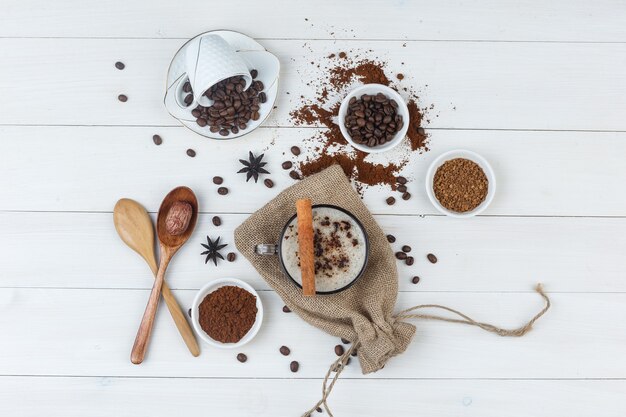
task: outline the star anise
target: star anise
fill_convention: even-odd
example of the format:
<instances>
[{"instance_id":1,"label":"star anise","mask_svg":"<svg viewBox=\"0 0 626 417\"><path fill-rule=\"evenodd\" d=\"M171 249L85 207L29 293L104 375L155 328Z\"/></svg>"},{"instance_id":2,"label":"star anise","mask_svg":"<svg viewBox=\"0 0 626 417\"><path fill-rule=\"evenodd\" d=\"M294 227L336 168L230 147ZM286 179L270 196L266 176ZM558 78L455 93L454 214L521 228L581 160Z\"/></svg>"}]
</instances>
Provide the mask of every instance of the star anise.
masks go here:
<instances>
[{"instance_id":1,"label":"star anise","mask_svg":"<svg viewBox=\"0 0 626 417\"><path fill-rule=\"evenodd\" d=\"M219 244L220 240L219 236L214 242L207 236L207 244L200 244L208 250L201 253L201 255L206 255L205 264L210 260L214 260L213 261L216 267L217 266L218 258L224 260L224 257L218 252L222 249L228 245L226 244Z\"/></svg>"},{"instance_id":2,"label":"star anise","mask_svg":"<svg viewBox=\"0 0 626 417\"><path fill-rule=\"evenodd\" d=\"M238 160L245 166L237 172L239 173L246 173L246 183L252 178L257 182L260 174L269 174L269 172L263 168L267 163L262 161L264 154L262 154L257 157L250 151L249 154L249 160L247 161L242 159Z\"/></svg>"}]
</instances>

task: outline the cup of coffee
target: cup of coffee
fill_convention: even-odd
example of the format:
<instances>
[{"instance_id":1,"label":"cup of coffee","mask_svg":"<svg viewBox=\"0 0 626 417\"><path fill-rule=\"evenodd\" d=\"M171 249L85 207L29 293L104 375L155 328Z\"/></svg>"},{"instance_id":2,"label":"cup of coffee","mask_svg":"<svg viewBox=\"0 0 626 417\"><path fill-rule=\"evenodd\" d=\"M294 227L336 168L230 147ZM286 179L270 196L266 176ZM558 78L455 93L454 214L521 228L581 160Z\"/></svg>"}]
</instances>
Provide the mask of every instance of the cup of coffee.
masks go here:
<instances>
[{"instance_id":1,"label":"cup of coffee","mask_svg":"<svg viewBox=\"0 0 626 417\"><path fill-rule=\"evenodd\" d=\"M184 64L187 72L178 80L175 97L183 118L188 119L190 110L200 105L207 107L212 106L212 101L204 95L208 89L219 82L232 77L241 76L245 82L244 90L248 88L253 81L246 60L239 54L220 36L213 34L209 34L194 39L185 46ZM189 82L194 99L190 102L185 102L188 92L184 87Z\"/></svg>"},{"instance_id":2,"label":"cup of coffee","mask_svg":"<svg viewBox=\"0 0 626 417\"><path fill-rule=\"evenodd\" d=\"M369 250L369 241L366 231L361 223L354 215L339 207L331 205L321 204L312 206L314 237L315 272L316 294L331 294L339 292L348 288L362 276L367 266ZM278 255L282 270L298 287L302 287L302 278L298 253L299 249L298 238L297 216L295 213L287 222L282 231L278 244L260 244L256 246L256 253L262 255Z\"/></svg>"}]
</instances>

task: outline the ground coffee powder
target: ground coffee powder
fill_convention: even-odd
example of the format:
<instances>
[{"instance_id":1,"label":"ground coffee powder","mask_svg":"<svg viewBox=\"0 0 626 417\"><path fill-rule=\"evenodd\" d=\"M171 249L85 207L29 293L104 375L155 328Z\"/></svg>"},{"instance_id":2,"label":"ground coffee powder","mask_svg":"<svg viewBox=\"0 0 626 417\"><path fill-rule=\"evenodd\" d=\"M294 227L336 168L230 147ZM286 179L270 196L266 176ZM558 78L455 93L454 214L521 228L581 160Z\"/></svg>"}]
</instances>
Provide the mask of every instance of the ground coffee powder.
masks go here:
<instances>
[{"instance_id":1,"label":"ground coffee powder","mask_svg":"<svg viewBox=\"0 0 626 417\"><path fill-rule=\"evenodd\" d=\"M247 291L237 286L224 286L214 291L206 296L199 306L199 323L203 330L213 339L223 343L235 343L239 341L246 335L253 325L255 321L257 312L256 297Z\"/></svg>"},{"instance_id":2,"label":"ground coffee powder","mask_svg":"<svg viewBox=\"0 0 626 417\"><path fill-rule=\"evenodd\" d=\"M433 182L433 190L436 197L442 205L449 210L457 212L467 212L472 210L479 206L486 198L488 190L488 180L484 172L479 165L470 160L462 158L458 158L447 161L437 169ZM436 258L432 255L434 262L433 262L429 253L428 258L432 263L436 262Z\"/></svg>"}]
</instances>

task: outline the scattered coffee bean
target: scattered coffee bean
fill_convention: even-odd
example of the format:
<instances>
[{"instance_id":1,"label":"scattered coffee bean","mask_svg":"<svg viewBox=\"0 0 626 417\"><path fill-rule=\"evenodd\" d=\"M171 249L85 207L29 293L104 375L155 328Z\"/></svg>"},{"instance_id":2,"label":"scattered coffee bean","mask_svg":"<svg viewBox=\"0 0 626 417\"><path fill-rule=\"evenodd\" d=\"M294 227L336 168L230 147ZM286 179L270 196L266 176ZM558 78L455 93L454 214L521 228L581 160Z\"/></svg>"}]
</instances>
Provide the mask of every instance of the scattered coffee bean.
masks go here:
<instances>
[{"instance_id":1,"label":"scattered coffee bean","mask_svg":"<svg viewBox=\"0 0 626 417\"><path fill-rule=\"evenodd\" d=\"M293 165L291 161L286 161L282 163L282 168L285 170L291 169Z\"/></svg>"},{"instance_id":2,"label":"scattered coffee bean","mask_svg":"<svg viewBox=\"0 0 626 417\"><path fill-rule=\"evenodd\" d=\"M407 254L403 252L396 252L395 257L400 260L405 260L407 258Z\"/></svg>"},{"instance_id":3,"label":"scattered coffee bean","mask_svg":"<svg viewBox=\"0 0 626 417\"><path fill-rule=\"evenodd\" d=\"M397 187L397 191L401 193L405 193L407 190L407 189L406 185L400 185Z\"/></svg>"},{"instance_id":4,"label":"scattered coffee bean","mask_svg":"<svg viewBox=\"0 0 626 417\"><path fill-rule=\"evenodd\" d=\"M397 113L398 104L395 100L388 98L384 93L379 93L375 95L363 94L359 98L353 97L350 99L344 123L349 135L356 143L370 147L382 145L393 140L397 132L403 128L404 125L403 116Z\"/></svg>"},{"instance_id":5,"label":"scattered coffee bean","mask_svg":"<svg viewBox=\"0 0 626 417\"><path fill-rule=\"evenodd\" d=\"M321 407L317 407L316 410L318 413L322 413L323 411Z\"/></svg>"},{"instance_id":6,"label":"scattered coffee bean","mask_svg":"<svg viewBox=\"0 0 626 417\"><path fill-rule=\"evenodd\" d=\"M260 104L268 100L266 94L262 93L264 86L262 82L257 80L252 83L248 89L244 91L245 81L242 76L235 76L219 82L208 89L203 95L212 100L213 104L209 108L199 105L191 111L199 126L209 126L211 133L218 133L222 136L228 136L232 134L237 134L248 128L248 123L261 119ZM192 100L187 103L187 96L184 103L191 104Z\"/></svg>"},{"instance_id":7,"label":"scattered coffee bean","mask_svg":"<svg viewBox=\"0 0 626 417\"><path fill-rule=\"evenodd\" d=\"M256 78L258 75L258 71L256 69L252 69L250 72L250 76L251 74L252 79L256 79Z\"/></svg>"},{"instance_id":8,"label":"scattered coffee bean","mask_svg":"<svg viewBox=\"0 0 626 417\"><path fill-rule=\"evenodd\" d=\"M389 243L394 243L396 240L395 236L394 236L390 234L386 236Z\"/></svg>"},{"instance_id":9,"label":"scattered coffee bean","mask_svg":"<svg viewBox=\"0 0 626 417\"><path fill-rule=\"evenodd\" d=\"M342 345L336 345L334 349L336 355L339 356L343 355L345 351Z\"/></svg>"},{"instance_id":10,"label":"scattered coffee bean","mask_svg":"<svg viewBox=\"0 0 626 417\"><path fill-rule=\"evenodd\" d=\"M350 355L354 357L356 357L358 353L356 349L355 350L354 349Z\"/></svg>"},{"instance_id":11,"label":"scattered coffee bean","mask_svg":"<svg viewBox=\"0 0 626 417\"><path fill-rule=\"evenodd\" d=\"M234 262L236 259L236 254L233 252L231 252L227 254L227 260L230 262Z\"/></svg>"},{"instance_id":12,"label":"scattered coffee bean","mask_svg":"<svg viewBox=\"0 0 626 417\"><path fill-rule=\"evenodd\" d=\"M196 156L196 152L192 149L187 149L186 154L190 157L194 157Z\"/></svg>"},{"instance_id":13,"label":"scattered coffee bean","mask_svg":"<svg viewBox=\"0 0 626 417\"><path fill-rule=\"evenodd\" d=\"M161 145L163 142L162 138L158 135L157 134L153 135L153 141L156 146Z\"/></svg>"},{"instance_id":14,"label":"scattered coffee bean","mask_svg":"<svg viewBox=\"0 0 626 417\"><path fill-rule=\"evenodd\" d=\"M279 350L282 355L287 356L290 354L290 349L286 346L281 346Z\"/></svg>"},{"instance_id":15,"label":"scattered coffee bean","mask_svg":"<svg viewBox=\"0 0 626 417\"><path fill-rule=\"evenodd\" d=\"M345 344L349 344L352 343L348 340L344 338L341 338L341 342Z\"/></svg>"},{"instance_id":16,"label":"scattered coffee bean","mask_svg":"<svg viewBox=\"0 0 626 417\"><path fill-rule=\"evenodd\" d=\"M237 356L237 360L242 363L246 362L247 360L247 356L245 354L241 353L240 352Z\"/></svg>"},{"instance_id":17,"label":"scattered coffee bean","mask_svg":"<svg viewBox=\"0 0 626 417\"><path fill-rule=\"evenodd\" d=\"M229 191L228 188L224 187L219 187L218 190L218 194L223 195L227 195Z\"/></svg>"},{"instance_id":18,"label":"scattered coffee bean","mask_svg":"<svg viewBox=\"0 0 626 417\"><path fill-rule=\"evenodd\" d=\"M214 226L219 226L221 225L221 221L220 217L216 216L215 215L212 219L212 222Z\"/></svg>"},{"instance_id":19,"label":"scattered coffee bean","mask_svg":"<svg viewBox=\"0 0 626 417\"><path fill-rule=\"evenodd\" d=\"M125 68L125 64L119 61L115 63L115 67L119 70L123 70Z\"/></svg>"},{"instance_id":20,"label":"scattered coffee bean","mask_svg":"<svg viewBox=\"0 0 626 417\"><path fill-rule=\"evenodd\" d=\"M188 310L188 315L191 319L192 312L192 310L190 307Z\"/></svg>"},{"instance_id":21,"label":"scattered coffee bean","mask_svg":"<svg viewBox=\"0 0 626 417\"><path fill-rule=\"evenodd\" d=\"M299 363L296 361L292 361L290 364L290 368L291 372L295 373L298 372L299 368Z\"/></svg>"},{"instance_id":22,"label":"scattered coffee bean","mask_svg":"<svg viewBox=\"0 0 626 417\"><path fill-rule=\"evenodd\" d=\"M434 254L430 253L427 256L427 258L430 262L434 264L437 263L437 258Z\"/></svg>"},{"instance_id":23,"label":"scattered coffee bean","mask_svg":"<svg viewBox=\"0 0 626 417\"><path fill-rule=\"evenodd\" d=\"M290 150L291 150L292 154L296 156L300 155L301 151L299 147L296 146L292 146Z\"/></svg>"},{"instance_id":24,"label":"scattered coffee bean","mask_svg":"<svg viewBox=\"0 0 626 417\"><path fill-rule=\"evenodd\" d=\"M405 200L409 200L411 198L411 194L409 192L405 192L404 194L403 192L402 199Z\"/></svg>"},{"instance_id":25,"label":"scattered coffee bean","mask_svg":"<svg viewBox=\"0 0 626 417\"><path fill-rule=\"evenodd\" d=\"M407 183L407 179L404 177L402 176L400 176L396 178L397 183L398 183L403 185Z\"/></svg>"},{"instance_id":26,"label":"scattered coffee bean","mask_svg":"<svg viewBox=\"0 0 626 417\"><path fill-rule=\"evenodd\" d=\"M184 103L188 106L193 102L193 94L187 94L184 99Z\"/></svg>"},{"instance_id":27,"label":"scattered coffee bean","mask_svg":"<svg viewBox=\"0 0 626 417\"><path fill-rule=\"evenodd\" d=\"M192 87L190 82L188 81L186 81L183 86L183 91L186 93L191 93L192 91Z\"/></svg>"},{"instance_id":28,"label":"scattered coffee bean","mask_svg":"<svg viewBox=\"0 0 626 417\"><path fill-rule=\"evenodd\" d=\"M419 276L414 276L411 280L412 283L415 284L419 283L420 279Z\"/></svg>"},{"instance_id":29,"label":"scattered coffee bean","mask_svg":"<svg viewBox=\"0 0 626 417\"><path fill-rule=\"evenodd\" d=\"M221 185L223 182L223 178L219 176L215 176L214 178L213 176L213 183L217 185Z\"/></svg>"},{"instance_id":30,"label":"scattered coffee bean","mask_svg":"<svg viewBox=\"0 0 626 417\"><path fill-rule=\"evenodd\" d=\"M386 199L386 203L389 205L391 205L395 204L395 198L393 197L389 197Z\"/></svg>"},{"instance_id":31,"label":"scattered coffee bean","mask_svg":"<svg viewBox=\"0 0 626 417\"><path fill-rule=\"evenodd\" d=\"M299 180L300 179L300 175L297 171L293 170L289 172L289 175L290 177L295 180Z\"/></svg>"},{"instance_id":32,"label":"scattered coffee bean","mask_svg":"<svg viewBox=\"0 0 626 417\"><path fill-rule=\"evenodd\" d=\"M118 95L118 100L121 102L125 102L129 99L128 98L126 95L122 94L119 94L121 95Z\"/></svg>"},{"instance_id":33,"label":"scattered coffee bean","mask_svg":"<svg viewBox=\"0 0 626 417\"><path fill-rule=\"evenodd\" d=\"M423 135L425 135L425 131L424 128L421 127L417 129L418 134Z\"/></svg>"},{"instance_id":34,"label":"scattered coffee bean","mask_svg":"<svg viewBox=\"0 0 626 417\"><path fill-rule=\"evenodd\" d=\"M266 179L265 178L264 183L267 188L273 188L274 184L272 180L270 179Z\"/></svg>"},{"instance_id":35,"label":"scattered coffee bean","mask_svg":"<svg viewBox=\"0 0 626 417\"><path fill-rule=\"evenodd\" d=\"M411 247L407 245L403 245L401 249L403 252L407 253L411 252Z\"/></svg>"},{"instance_id":36,"label":"scattered coffee bean","mask_svg":"<svg viewBox=\"0 0 626 417\"><path fill-rule=\"evenodd\" d=\"M410 256L408 256L405 261L406 265L410 266L414 264L414 258Z\"/></svg>"},{"instance_id":37,"label":"scattered coffee bean","mask_svg":"<svg viewBox=\"0 0 626 417\"><path fill-rule=\"evenodd\" d=\"M286 305L284 305L282 309L283 312L285 313L289 313L291 312L290 308Z\"/></svg>"}]
</instances>

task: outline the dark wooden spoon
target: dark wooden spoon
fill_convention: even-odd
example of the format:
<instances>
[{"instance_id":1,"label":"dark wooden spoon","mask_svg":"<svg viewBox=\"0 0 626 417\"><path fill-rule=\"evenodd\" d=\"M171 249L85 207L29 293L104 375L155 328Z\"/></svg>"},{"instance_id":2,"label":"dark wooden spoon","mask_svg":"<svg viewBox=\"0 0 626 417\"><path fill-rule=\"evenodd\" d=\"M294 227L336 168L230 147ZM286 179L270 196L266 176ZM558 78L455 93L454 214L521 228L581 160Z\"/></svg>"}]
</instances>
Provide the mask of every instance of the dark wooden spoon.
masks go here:
<instances>
[{"instance_id":1,"label":"dark wooden spoon","mask_svg":"<svg viewBox=\"0 0 626 417\"><path fill-rule=\"evenodd\" d=\"M152 330L157 309L164 281L165 273L169 263L177 251L190 237L196 225L198 213L198 204L196 196L190 188L186 187L177 187L167 194L162 203L159 209L156 228L160 246L161 255L159 268L157 274L133 347L131 354L131 363L138 364L143 361ZM192 215L188 225L184 232L179 235L173 235L168 232L165 225L166 218L171 207L176 202L188 202L192 208Z\"/></svg>"}]
</instances>

